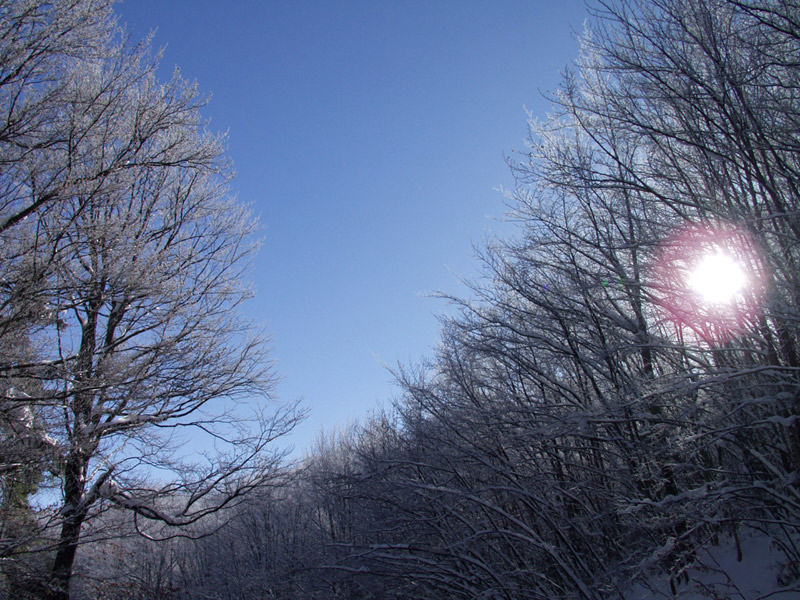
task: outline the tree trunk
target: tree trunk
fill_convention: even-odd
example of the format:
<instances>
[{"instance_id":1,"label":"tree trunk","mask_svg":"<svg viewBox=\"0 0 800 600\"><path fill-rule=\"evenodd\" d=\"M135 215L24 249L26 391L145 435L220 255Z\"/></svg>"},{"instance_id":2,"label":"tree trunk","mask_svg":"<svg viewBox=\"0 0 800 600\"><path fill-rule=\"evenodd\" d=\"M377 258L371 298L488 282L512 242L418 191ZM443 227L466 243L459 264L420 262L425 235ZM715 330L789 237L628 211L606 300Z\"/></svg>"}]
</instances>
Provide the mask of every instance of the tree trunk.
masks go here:
<instances>
[{"instance_id":1,"label":"tree trunk","mask_svg":"<svg viewBox=\"0 0 800 600\"><path fill-rule=\"evenodd\" d=\"M81 527L85 514L75 514L66 519L62 526L61 535L50 578L46 600L70 600L69 588Z\"/></svg>"},{"instance_id":2,"label":"tree trunk","mask_svg":"<svg viewBox=\"0 0 800 600\"><path fill-rule=\"evenodd\" d=\"M84 490L84 476L86 461L78 452L68 457L64 475L64 502L62 510L63 519L61 531L54 562L48 582L46 600L69 600L69 588L82 525L87 515L87 508L81 502Z\"/></svg>"}]
</instances>

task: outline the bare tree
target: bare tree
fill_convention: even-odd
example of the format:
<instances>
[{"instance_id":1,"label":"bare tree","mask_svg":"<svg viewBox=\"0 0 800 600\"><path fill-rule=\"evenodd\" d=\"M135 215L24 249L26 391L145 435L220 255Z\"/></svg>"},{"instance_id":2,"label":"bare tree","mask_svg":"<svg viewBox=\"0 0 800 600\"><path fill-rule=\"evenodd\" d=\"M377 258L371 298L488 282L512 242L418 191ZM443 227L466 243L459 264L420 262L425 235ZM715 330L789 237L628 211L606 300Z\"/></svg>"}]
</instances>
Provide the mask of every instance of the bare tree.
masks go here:
<instances>
[{"instance_id":1,"label":"bare tree","mask_svg":"<svg viewBox=\"0 0 800 600\"><path fill-rule=\"evenodd\" d=\"M11 389L22 390L44 440L59 499L57 510L42 520L38 549L45 550L52 535L55 553L46 584L49 598L67 598L74 559L85 524L110 504L131 511L137 519L156 520L171 528L187 526L218 510L237 504L250 491L278 479L282 455L269 444L292 427L299 416L292 404L272 412L264 405L274 382L263 336L237 312L249 293L241 282L255 245L256 220L228 193L230 174L221 137L206 132L198 112L204 101L178 74L163 85L156 80L157 57L151 55L147 41L133 48L116 27L105 3L79 2L5 2L4 51L19 60L3 64L9 128L4 137L4 204L2 208L4 339L10 350L0 366L8 402L14 399ZM197 446L181 453L184 444Z\"/></svg>"}]
</instances>

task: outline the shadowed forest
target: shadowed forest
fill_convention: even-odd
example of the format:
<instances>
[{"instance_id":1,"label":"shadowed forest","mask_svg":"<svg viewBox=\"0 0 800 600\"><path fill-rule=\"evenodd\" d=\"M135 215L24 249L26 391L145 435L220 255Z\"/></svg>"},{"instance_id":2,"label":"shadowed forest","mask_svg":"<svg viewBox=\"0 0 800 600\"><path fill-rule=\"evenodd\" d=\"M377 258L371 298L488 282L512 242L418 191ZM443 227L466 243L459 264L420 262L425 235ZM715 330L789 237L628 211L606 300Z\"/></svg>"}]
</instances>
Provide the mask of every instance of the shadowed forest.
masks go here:
<instances>
[{"instance_id":1,"label":"shadowed forest","mask_svg":"<svg viewBox=\"0 0 800 600\"><path fill-rule=\"evenodd\" d=\"M425 362L395 368L398 396L357 423L322 434L301 460L290 460L279 439L304 417L301 406L277 403L266 336L240 310L249 293L245 275L257 247L258 223L238 200L223 137L209 130L201 114L206 100L178 74L162 82L151 40L129 40L117 25L110 0L0 0L0 597L12 599L416 600L787 599L800 597L800 6L796 0L600 0L592 2L579 60L566 71L547 115L529 115L527 148L508 160L517 185L505 195L515 234L480 249L481 274L441 321L439 347Z\"/></svg>"}]
</instances>

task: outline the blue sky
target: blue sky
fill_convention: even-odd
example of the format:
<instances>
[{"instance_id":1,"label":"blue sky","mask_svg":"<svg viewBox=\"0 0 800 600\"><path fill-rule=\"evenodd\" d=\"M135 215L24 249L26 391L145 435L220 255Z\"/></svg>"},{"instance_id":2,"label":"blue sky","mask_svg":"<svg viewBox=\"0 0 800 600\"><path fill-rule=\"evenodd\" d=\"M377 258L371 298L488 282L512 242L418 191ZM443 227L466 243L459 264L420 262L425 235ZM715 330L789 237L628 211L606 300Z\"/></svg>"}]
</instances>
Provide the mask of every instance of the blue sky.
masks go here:
<instances>
[{"instance_id":1,"label":"blue sky","mask_svg":"<svg viewBox=\"0 0 800 600\"><path fill-rule=\"evenodd\" d=\"M246 306L250 316L270 331L277 371L283 378L276 392L286 401L301 397L311 416L286 440L300 451L310 445L320 427L330 428L361 416L397 394L385 365L414 363L431 354L438 337L437 316L449 307L425 295L435 291L466 295L460 278L477 275L473 245L514 230L498 220L506 209L497 188L514 186L504 157L522 148L526 132L526 108L543 117L550 108L540 93L556 88L560 73L579 53L575 33L581 31L587 14L582 0L294 1L127 0L115 9L135 40L156 29L155 46L167 46L162 64L166 78L174 66L213 98L204 113L214 130L229 131L229 153L238 174L232 190L260 216L266 237L251 272L256 298Z\"/></svg>"}]
</instances>

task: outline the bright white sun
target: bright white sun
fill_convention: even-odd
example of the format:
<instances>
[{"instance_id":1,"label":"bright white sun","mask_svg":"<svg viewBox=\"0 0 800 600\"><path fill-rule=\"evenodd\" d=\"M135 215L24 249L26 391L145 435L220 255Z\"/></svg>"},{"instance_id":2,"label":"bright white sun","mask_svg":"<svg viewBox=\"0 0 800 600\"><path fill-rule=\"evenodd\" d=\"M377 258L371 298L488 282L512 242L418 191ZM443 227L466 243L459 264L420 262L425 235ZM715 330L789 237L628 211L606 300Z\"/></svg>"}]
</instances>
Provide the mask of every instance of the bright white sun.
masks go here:
<instances>
[{"instance_id":1,"label":"bright white sun","mask_svg":"<svg viewBox=\"0 0 800 600\"><path fill-rule=\"evenodd\" d=\"M702 259L694 270L690 273L688 282L691 288L703 298L708 304L725 304L730 302L745 285L747 278L739 263L729 256L719 251L713 254L709 254Z\"/></svg>"}]
</instances>

